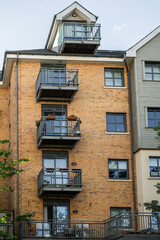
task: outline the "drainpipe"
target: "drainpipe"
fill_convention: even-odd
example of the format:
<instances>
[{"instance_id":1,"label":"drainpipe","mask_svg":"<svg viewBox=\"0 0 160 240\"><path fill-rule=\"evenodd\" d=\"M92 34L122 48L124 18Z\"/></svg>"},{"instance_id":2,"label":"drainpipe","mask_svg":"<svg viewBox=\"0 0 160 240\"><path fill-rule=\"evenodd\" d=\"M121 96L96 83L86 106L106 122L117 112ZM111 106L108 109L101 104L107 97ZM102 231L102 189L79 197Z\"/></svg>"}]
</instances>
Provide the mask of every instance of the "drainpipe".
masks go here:
<instances>
[{"instance_id":1,"label":"drainpipe","mask_svg":"<svg viewBox=\"0 0 160 240\"><path fill-rule=\"evenodd\" d=\"M19 158L19 140L18 131L19 133L18 129L19 131L18 119L19 121L18 116L19 115L18 112L19 114L18 109L18 67L19 53L17 53L16 69L16 146L17 144L16 153L17 161ZM19 173L17 173L17 218L19 215ZM19 233L19 224L17 221L17 237ZM19 170L19 163L17 163L17 170Z\"/></svg>"},{"instance_id":2,"label":"drainpipe","mask_svg":"<svg viewBox=\"0 0 160 240\"><path fill-rule=\"evenodd\" d=\"M130 138L131 142L131 153L132 169L132 176L133 192L133 196L134 208L134 212L137 212L136 205L136 201L135 186L135 181L134 168L134 164L133 149L133 138L132 123L132 117L131 113L132 115L131 108L131 91L130 84L129 71L126 59L126 55L124 53L124 61L126 68L127 72L128 88L128 94L129 104L129 108L130 124L130 132L131 140Z\"/></svg>"}]
</instances>

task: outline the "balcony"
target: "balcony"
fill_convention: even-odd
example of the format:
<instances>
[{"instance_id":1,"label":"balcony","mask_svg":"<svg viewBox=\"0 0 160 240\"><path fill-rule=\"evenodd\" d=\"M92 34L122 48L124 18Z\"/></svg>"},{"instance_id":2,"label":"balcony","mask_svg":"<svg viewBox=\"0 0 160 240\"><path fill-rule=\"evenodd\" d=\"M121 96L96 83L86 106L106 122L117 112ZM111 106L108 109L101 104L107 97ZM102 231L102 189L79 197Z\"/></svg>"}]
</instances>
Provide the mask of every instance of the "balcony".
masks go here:
<instances>
[{"instance_id":1,"label":"balcony","mask_svg":"<svg viewBox=\"0 0 160 240\"><path fill-rule=\"evenodd\" d=\"M37 238L46 239L44 238L51 239L99 239L104 239L104 223L99 221L95 222L87 221L58 221L54 222L40 221L36 221L34 222L26 223L24 222L21 226L21 239Z\"/></svg>"},{"instance_id":2,"label":"balcony","mask_svg":"<svg viewBox=\"0 0 160 240\"><path fill-rule=\"evenodd\" d=\"M68 53L87 54L91 54L95 53L97 49L100 44L100 24L94 24L74 23L63 23L62 27L61 28L59 37L58 41L58 45L60 46L59 52L64 53Z\"/></svg>"},{"instance_id":3,"label":"balcony","mask_svg":"<svg viewBox=\"0 0 160 240\"><path fill-rule=\"evenodd\" d=\"M37 128L37 147L40 148L48 148L67 149L73 149L74 147L80 139L80 119L76 120L77 121L65 119L60 119L56 118L55 120L46 120L46 117L44 117L40 120L40 124Z\"/></svg>"},{"instance_id":4,"label":"balcony","mask_svg":"<svg viewBox=\"0 0 160 240\"><path fill-rule=\"evenodd\" d=\"M39 73L38 76L36 84L36 98L37 102L40 101L65 101L70 102L72 101L74 96L78 90L78 70L66 69L43 68L42 68L41 68Z\"/></svg>"},{"instance_id":5,"label":"balcony","mask_svg":"<svg viewBox=\"0 0 160 240\"><path fill-rule=\"evenodd\" d=\"M82 191L81 186L82 188L82 170L80 169L60 169L62 168L56 169L52 168L46 169L43 168L40 172L38 176L38 196L41 197L50 197L54 196L69 197L73 197L77 194Z\"/></svg>"},{"instance_id":6,"label":"balcony","mask_svg":"<svg viewBox=\"0 0 160 240\"><path fill-rule=\"evenodd\" d=\"M108 240L112 239L131 240L136 239L143 240L147 238L149 240L160 240L160 221L158 213L129 213L125 214L118 215L105 221L72 221L73 220L67 221L56 221L52 222L42 221L32 221L28 223L24 222L21 226L21 238L28 239L32 238L51 239L99 239Z\"/></svg>"}]
</instances>

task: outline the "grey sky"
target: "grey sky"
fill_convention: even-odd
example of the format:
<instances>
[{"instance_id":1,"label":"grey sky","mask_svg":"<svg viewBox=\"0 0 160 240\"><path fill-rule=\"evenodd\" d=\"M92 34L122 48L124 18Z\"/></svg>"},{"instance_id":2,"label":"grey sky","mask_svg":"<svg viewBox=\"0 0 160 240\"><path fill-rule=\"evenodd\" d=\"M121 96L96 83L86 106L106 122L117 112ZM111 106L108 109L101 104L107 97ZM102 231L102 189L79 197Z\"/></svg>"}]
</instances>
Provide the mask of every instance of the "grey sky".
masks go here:
<instances>
[{"instance_id":1,"label":"grey sky","mask_svg":"<svg viewBox=\"0 0 160 240\"><path fill-rule=\"evenodd\" d=\"M112 50L126 50L154 29L160 24L160 0L83 0L76 0L82 5L97 16L99 17L97 22L102 25L101 32L102 40L99 49ZM1 70L5 50L12 50L44 48L54 14L58 13L69 5L75 1L73 0L0 0L0 68Z\"/></svg>"}]
</instances>

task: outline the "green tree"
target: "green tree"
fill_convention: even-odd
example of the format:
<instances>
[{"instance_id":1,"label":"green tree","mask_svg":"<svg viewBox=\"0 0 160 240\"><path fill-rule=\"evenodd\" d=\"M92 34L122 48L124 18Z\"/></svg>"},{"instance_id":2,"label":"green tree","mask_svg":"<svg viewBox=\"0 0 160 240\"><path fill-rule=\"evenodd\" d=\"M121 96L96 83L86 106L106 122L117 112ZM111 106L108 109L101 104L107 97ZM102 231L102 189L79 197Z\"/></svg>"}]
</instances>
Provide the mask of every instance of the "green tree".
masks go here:
<instances>
[{"instance_id":1,"label":"green tree","mask_svg":"<svg viewBox=\"0 0 160 240\"><path fill-rule=\"evenodd\" d=\"M158 145L159 143L158 148L159 150L160 148L160 126L157 127L155 127L154 130L155 132L156 130L157 136L154 138L158 140Z\"/></svg>"},{"instance_id":2,"label":"green tree","mask_svg":"<svg viewBox=\"0 0 160 240\"><path fill-rule=\"evenodd\" d=\"M11 155L11 151L9 148L10 141L8 140L0 140L0 179L4 180L7 179L11 178L18 173L24 172L23 171L23 169L17 169L17 164L22 163L24 163L30 161L30 159L24 158L16 160L12 160ZM23 215L17 216L18 217L14 220L21 223L23 221L29 221L34 215L34 213L33 213L28 212ZM0 238L1 240L14 239L17 237L13 236L12 236L7 232L0 229ZM11 218L10 212L6 212L3 217L0 217L0 225L4 225L10 222L10 216ZM15 189L0 187L0 190L3 191L7 191L11 192ZM4 210L0 208L0 212L4 212Z\"/></svg>"},{"instance_id":3,"label":"green tree","mask_svg":"<svg viewBox=\"0 0 160 240\"><path fill-rule=\"evenodd\" d=\"M148 202L144 203L144 207L145 206L147 210L152 210L152 212L155 212L160 210L160 206L158 205L158 201L153 201L150 203ZM156 183L158 184L154 185L157 189L157 194L160 194L160 183Z\"/></svg>"}]
</instances>

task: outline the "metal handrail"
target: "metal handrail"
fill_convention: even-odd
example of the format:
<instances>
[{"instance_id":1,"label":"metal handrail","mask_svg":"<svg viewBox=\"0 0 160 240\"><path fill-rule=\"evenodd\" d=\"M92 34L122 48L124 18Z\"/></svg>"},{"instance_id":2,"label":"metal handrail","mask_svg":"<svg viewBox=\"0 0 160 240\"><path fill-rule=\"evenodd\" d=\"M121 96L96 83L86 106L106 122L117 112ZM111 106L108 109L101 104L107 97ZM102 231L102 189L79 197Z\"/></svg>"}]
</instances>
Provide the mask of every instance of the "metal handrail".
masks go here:
<instances>
[{"instance_id":1,"label":"metal handrail","mask_svg":"<svg viewBox=\"0 0 160 240\"><path fill-rule=\"evenodd\" d=\"M13 223L5 223L7 224L0 223L0 230L4 231L2 232L7 232L8 234L13 235L13 227L14 229Z\"/></svg>"},{"instance_id":2,"label":"metal handrail","mask_svg":"<svg viewBox=\"0 0 160 240\"><path fill-rule=\"evenodd\" d=\"M81 38L85 40L100 40L100 31L101 25L99 24L95 24L77 23L63 23L63 27L62 25L63 31L63 37L66 38L70 38L79 39Z\"/></svg>"},{"instance_id":3,"label":"metal handrail","mask_svg":"<svg viewBox=\"0 0 160 240\"><path fill-rule=\"evenodd\" d=\"M38 188L39 190L42 186L53 187L72 187L74 188L83 186L82 185L82 170L80 169L61 168L60 168L42 168L38 176Z\"/></svg>"},{"instance_id":4,"label":"metal handrail","mask_svg":"<svg viewBox=\"0 0 160 240\"><path fill-rule=\"evenodd\" d=\"M66 118L57 118L57 116L55 120L46 120L46 117L42 117L40 121L40 123L38 127L37 128L37 141L39 141L40 137L43 136L59 136L63 137L64 136L73 137L80 136L80 119L74 120L69 120Z\"/></svg>"},{"instance_id":5,"label":"metal handrail","mask_svg":"<svg viewBox=\"0 0 160 240\"><path fill-rule=\"evenodd\" d=\"M129 232L140 233L148 233L146 232L155 233L160 233L160 215L159 217L154 213L149 213L145 212L147 213L126 213L120 214L104 222L106 227L105 227L107 234L107 236L111 236L119 234L125 232L125 233Z\"/></svg>"},{"instance_id":6,"label":"metal handrail","mask_svg":"<svg viewBox=\"0 0 160 240\"><path fill-rule=\"evenodd\" d=\"M72 87L78 87L78 70L76 69L72 69L58 68L41 67L37 78L36 85L36 95L38 95L38 93L42 85L44 86L63 87L71 88Z\"/></svg>"},{"instance_id":7,"label":"metal handrail","mask_svg":"<svg viewBox=\"0 0 160 240\"><path fill-rule=\"evenodd\" d=\"M157 213L127 213L125 214L121 214L109 219L105 221L83 221L77 220L79 221L73 220L56 221L42 220L34 220L29 223L23 223L22 229L22 236L30 238L31 237L36 237L37 232L40 237L61 238L68 239L74 238L73 239L77 238L90 239L107 239L123 233L141 233L145 234L149 233L160 234L160 220L156 214ZM130 224L124 226L125 220L130 221ZM157 221L156 223L154 217L157 217ZM135 227L137 223L137 228Z\"/></svg>"},{"instance_id":8,"label":"metal handrail","mask_svg":"<svg viewBox=\"0 0 160 240\"><path fill-rule=\"evenodd\" d=\"M103 222L78 221L69 221L65 220L67 221L36 221L27 223L23 223L21 226L21 231L22 237L32 238L35 237L49 237L55 239L53 238L73 239L77 238L90 239L104 239L104 226Z\"/></svg>"}]
</instances>

